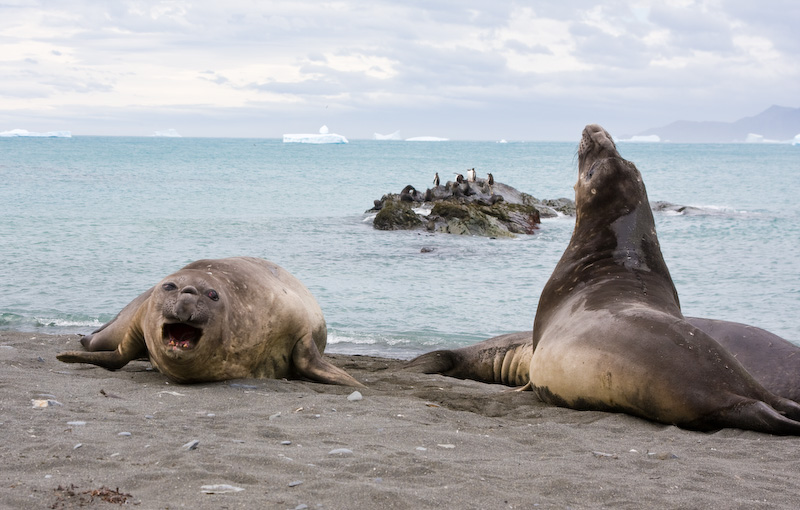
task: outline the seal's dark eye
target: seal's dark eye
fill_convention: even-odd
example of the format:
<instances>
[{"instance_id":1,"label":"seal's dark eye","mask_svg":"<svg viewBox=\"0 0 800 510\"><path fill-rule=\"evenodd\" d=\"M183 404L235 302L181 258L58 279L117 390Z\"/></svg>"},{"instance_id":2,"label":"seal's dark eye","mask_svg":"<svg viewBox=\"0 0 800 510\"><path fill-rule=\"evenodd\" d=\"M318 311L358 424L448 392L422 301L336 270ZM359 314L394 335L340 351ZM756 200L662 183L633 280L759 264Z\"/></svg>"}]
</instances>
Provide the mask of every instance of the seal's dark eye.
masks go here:
<instances>
[{"instance_id":1,"label":"seal's dark eye","mask_svg":"<svg viewBox=\"0 0 800 510\"><path fill-rule=\"evenodd\" d=\"M174 283L170 282L163 284L162 287L165 291L172 291L177 289L177 287Z\"/></svg>"},{"instance_id":2,"label":"seal's dark eye","mask_svg":"<svg viewBox=\"0 0 800 510\"><path fill-rule=\"evenodd\" d=\"M599 161L595 161L592 165L586 174L586 179L588 180L592 178L595 172L595 170L601 162Z\"/></svg>"},{"instance_id":3,"label":"seal's dark eye","mask_svg":"<svg viewBox=\"0 0 800 510\"><path fill-rule=\"evenodd\" d=\"M207 296L214 301L216 301L220 298L219 297L218 293L214 290L210 290L206 292L206 294Z\"/></svg>"}]
</instances>

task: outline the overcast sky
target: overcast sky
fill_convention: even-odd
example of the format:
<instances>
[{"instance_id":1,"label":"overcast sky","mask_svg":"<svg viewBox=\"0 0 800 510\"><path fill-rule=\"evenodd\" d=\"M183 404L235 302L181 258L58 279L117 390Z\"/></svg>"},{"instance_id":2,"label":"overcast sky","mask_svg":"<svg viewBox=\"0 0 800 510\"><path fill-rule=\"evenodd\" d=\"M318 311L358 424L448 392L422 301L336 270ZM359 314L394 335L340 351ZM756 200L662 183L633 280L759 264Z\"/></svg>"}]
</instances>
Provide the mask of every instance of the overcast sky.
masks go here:
<instances>
[{"instance_id":1,"label":"overcast sky","mask_svg":"<svg viewBox=\"0 0 800 510\"><path fill-rule=\"evenodd\" d=\"M172 128L184 136L280 137L284 133L316 132L324 123L334 132L356 139L399 131L403 137L428 136L480 140L577 140L583 125L597 121L618 137L679 120L734 120L759 113L771 105L800 107L800 2L796 0L732 0L584 1L424 0L315 1L309 0L200 0L186 1L0 0L0 131L18 128L34 131L70 130L75 135L146 135Z\"/></svg>"}]
</instances>

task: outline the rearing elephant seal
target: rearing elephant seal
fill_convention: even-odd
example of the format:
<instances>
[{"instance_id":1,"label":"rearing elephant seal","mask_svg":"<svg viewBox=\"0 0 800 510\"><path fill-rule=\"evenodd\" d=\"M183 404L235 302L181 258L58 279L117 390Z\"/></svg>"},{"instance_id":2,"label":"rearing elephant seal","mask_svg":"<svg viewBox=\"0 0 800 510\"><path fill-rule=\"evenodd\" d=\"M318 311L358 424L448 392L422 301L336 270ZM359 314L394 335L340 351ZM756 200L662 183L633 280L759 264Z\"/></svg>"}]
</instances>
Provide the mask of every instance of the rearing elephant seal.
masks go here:
<instances>
[{"instance_id":1,"label":"rearing elephant seal","mask_svg":"<svg viewBox=\"0 0 800 510\"><path fill-rule=\"evenodd\" d=\"M323 383L362 386L358 381L321 357L327 340L326 324L321 309L312 295L302 283L282 268L266 260L242 257L193 262L166 278L131 302L111 321L80 341L89 352L66 352L58 355L59 360L70 363L90 363L112 370L119 369L133 359L148 356L152 365L173 381L184 383L206 382L242 378L277 378L302 377Z\"/></svg>"},{"instance_id":2,"label":"rearing elephant seal","mask_svg":"<svg viewBox=\"0 0 800 510\"><path fill-rule=\"evenodd\" d=\"M601 126L588 125L583 132L579 150L579 174L576 186L576 223L570 243L543 290L534 321L529 385L544 402L579 409L623 412L664 423L692 429L707 430L731 427L771 433L800 435L800 405L771 393L757 382L730 353L706 333L689 323L681 314L678 297L669 272L663 260L645 187L635 165L621 158L610 135Z\"/></svg>"}]
</instances>

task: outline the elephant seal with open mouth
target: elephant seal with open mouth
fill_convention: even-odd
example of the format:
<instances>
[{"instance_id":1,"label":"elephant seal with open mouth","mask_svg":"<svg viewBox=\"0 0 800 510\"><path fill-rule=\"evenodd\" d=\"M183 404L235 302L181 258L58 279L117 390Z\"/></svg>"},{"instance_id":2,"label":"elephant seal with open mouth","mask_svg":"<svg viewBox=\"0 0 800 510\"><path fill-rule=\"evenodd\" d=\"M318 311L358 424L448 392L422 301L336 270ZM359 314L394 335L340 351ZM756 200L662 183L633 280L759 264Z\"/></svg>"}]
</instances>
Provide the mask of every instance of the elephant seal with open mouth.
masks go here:
<instances>
[{"instance_id":1,"label":"elephant seal with open mouth","mask_svg":"<svg viewBox=\"0 0 800 510\"><path fill-rule=\"evenodd\" d=\"M135 359L148 356L153 366L170 379L179 383L207 382L241 378L304 378L319 382L361 387L359 382L321 356L327 341L327 328L321 309L308 289L296 278L276 264L257 258L239 257L193 262L167 277L126 306L114 319L80 341L89 352L66 352L58 355L59 360L69 363L91 363L114 371Z\"/></svg>"}]
</instances>

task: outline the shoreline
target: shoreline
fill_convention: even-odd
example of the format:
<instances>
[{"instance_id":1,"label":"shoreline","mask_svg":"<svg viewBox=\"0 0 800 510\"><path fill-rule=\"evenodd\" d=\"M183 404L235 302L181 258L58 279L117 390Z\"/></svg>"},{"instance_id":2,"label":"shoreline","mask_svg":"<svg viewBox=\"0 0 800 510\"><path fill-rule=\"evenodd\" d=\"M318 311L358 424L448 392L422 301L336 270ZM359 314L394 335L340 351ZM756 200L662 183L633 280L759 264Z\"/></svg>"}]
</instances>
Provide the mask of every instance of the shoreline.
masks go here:
<instances>
[{"instance_id":1,"label":"shoreline","mask_svg":"<svg viewBox=\"0 0 800 510\"><path fill-rule=\"evenodd\" d=\"M0 503L8 508L108 508L108 501L125 502L146 508L442 508L626 508L659 507L794 508L800 488L800 461L794 458L800 439L727 429L712 434L689 431L620 414L564 409L541 404L530 392L519 393L502 386L402 371L405 360L356 355L328 354L328 358L367 386L361 400L347 400L353 389L301 381L252 379L192 385L173 384L142 360L114 372L91 366L62 364L54 358L59 351L78 348L78 336L0 331L0 429L5 440L0 445L0 459L7 468L0 475ZM55 401L50 407L34 408L33 400Z\"/></svg>"}]
</instances>

